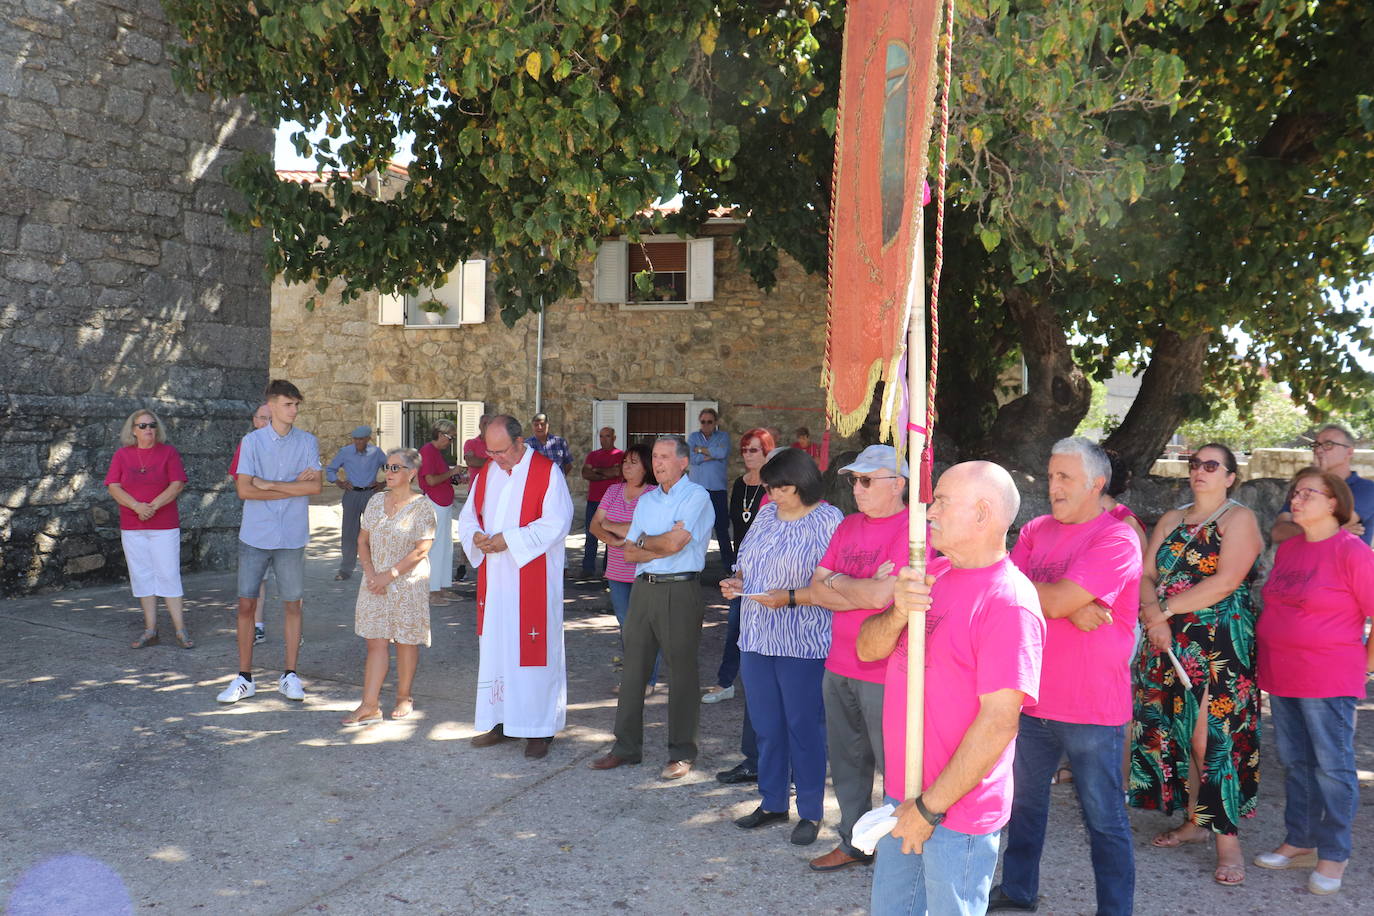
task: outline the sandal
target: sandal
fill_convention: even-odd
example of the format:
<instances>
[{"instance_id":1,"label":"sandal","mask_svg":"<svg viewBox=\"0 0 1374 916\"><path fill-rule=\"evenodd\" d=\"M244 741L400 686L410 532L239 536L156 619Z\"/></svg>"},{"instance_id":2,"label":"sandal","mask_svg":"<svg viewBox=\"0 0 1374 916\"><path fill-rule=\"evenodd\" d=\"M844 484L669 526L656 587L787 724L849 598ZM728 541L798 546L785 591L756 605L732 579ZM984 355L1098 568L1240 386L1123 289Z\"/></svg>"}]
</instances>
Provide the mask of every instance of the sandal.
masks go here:
<instances>
[{"instance_id":1,"label":"sandal","mask_svg":"<svg viewBox=\"0 0 1374 916\"><path fill-rule=\"evenodd\" d=\"M1218 863L1214 872L1214 880L1217 884L1230 887L1243 885L1245 878L1245 866L1243 862L1235 863Z\"/></svg>"},{"instance_id":2,"label":"sandal","mask_svg":"<svg viewBox=\"0 0 1374 916\"><path fill-rule=\"evenodd\" d=\"M1209 837L1208 833L1188 838L1181 836L1183 832L1193 825L1186 822L1184 824L1160 834L1151 841L1151 845L1160 848L1176 848L1180 846L1205 843Z\"/></svg>"},{"instance_id":3,"label":"sandal","mask_svg":"<svg viewBox=\"0 0 1374 916\"><path fill-rule=\"evenodd\" d=\"M380 711L375 712L360 716L356 712L340 720L343 727L363 727L375 724L379 724L383 722L383 718Z\"/></svg>"},{"instance_id":4,"label":"sandal","mask_svg":"<svg viewBox=\"0 0 1374 916\"><path fill-rule=\"evenodd\" d=\"M407 717L413 712L414 706L413 699L409 698L398 698L391 714L393 719L402 719Z\"/></svg>"},{"instance_id":5,"label":"sandal","mask_svg":"<svg viewBox=\"0 0 1374 916\"><path fill-rule=\"evenodd\" d=\"M191 638L187 630L184 628L175 631L175 636L178 642L183 649L190 649L194 648L195 644Z\"/></svg>"},{"instance_id":6,"label":"sandal","mask_svg":"<svg viewBox=\"0 0 1374 916\"><path fill-rule=\"evenodd\" d=\"M1070 766L1065 765L1058 768L1052 777L1051 784L1053 785L1069 783L1073 781L1073 773Z\"/></svg>"},{"instance_id":7,"label":"sandal","mask_svg":"<svg viewBox=\"0 0 1374 916\"><path fill-rule=\"evenodd\" d=\"M156 629L145 629L140 637L130 644L132 649L138 649L159 644L159 636Z\"/></svg>"}]
</instances>

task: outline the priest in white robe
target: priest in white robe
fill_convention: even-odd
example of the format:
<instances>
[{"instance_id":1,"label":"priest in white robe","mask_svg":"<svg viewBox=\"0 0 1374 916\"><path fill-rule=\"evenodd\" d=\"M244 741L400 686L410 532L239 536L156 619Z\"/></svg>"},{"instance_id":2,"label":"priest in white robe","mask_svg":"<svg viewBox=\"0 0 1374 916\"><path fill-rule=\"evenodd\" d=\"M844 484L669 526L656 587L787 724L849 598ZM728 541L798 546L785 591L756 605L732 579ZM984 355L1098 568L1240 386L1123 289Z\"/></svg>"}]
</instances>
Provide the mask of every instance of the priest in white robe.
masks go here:
<instances>
[{"instance_id":1,"label":"priest in white robe","mask_svg":"<svg viewBox=\"0 0 1374 916\"><path fill-rule=\"evenodd\" d=\"M525 445L519 422L510 416L494 417L482 435L490 460L475 474L458 522L459 539L478 580L479 681L476 698L475 726L481 733L471 740L476 747L490 747L508 740L526 739L525 756L536 759L544 757L555 734L564 727L566 718L566 670L563 635L563 577L566 541L574 510L565 479L549 460Z\"/></svg>"}]
</instances>

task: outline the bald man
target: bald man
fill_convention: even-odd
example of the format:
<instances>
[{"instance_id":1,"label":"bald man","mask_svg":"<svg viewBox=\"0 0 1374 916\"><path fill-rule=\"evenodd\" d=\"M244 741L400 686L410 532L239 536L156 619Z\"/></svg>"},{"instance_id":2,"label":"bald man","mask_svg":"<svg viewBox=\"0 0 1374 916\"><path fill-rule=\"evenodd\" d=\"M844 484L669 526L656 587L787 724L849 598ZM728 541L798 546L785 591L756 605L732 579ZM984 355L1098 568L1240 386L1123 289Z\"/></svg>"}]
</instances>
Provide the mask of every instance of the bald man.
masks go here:
<instances>
[{"instance_id":1,"label":"bald man","mask_svg":"<svg viewBox=\"0 0 1374 916\"><path fill-rule=\"evenodd\" d=\"M871 913L984 913L997 860L1000 831L1010 818L1015 740L1022 707L1036 703L1046 627L1034 585L1010 560L1005 538L1021 500L1009 473L990 462L969 462L952 467L940 478L928 516L931 546L944 554L930 563L923 582L909 566L900 571L891 609L864 621L856 645L863 661L888 659L883 716L884 775L886 799L896 806L897 826L878 843L871 899ZM905 787L906 706L908 661L906 627L909 613L926 611L924 755L921 785Z\"/></svg>"}]
</instances>

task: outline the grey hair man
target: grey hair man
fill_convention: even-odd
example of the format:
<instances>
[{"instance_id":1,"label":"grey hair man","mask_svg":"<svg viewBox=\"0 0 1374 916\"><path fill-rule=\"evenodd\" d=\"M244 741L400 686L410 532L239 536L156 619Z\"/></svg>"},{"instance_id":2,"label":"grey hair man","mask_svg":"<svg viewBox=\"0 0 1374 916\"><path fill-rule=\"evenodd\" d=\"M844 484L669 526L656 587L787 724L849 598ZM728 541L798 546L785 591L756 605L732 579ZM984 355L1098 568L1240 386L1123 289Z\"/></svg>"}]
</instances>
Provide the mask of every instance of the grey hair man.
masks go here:
<instances>
[{"instance_id":1,"label":"grey hair man","mask_svg":"<svg viewBox=\"0 0 1374 916\"><path fill-rule=\"evenodd\" d=\"M1314 465L1324 471L1333 473L1347 482L1354 498L1354 512L1344 527L1363 539L1366 544L1374 543L1374 482L1361 477L1351 468L1356 440L1350 430L1338 424L1327 424L1318 431L1312 443ZM1276 544L1302 533L1302 529L1293 521L1290 504L1286 501L1271 530L1271 541Z\"/></svg>"},{"instance_id":2,"label":"grey hair man","mask_svg":"<svg viewBox=\"0 0 1374 916\"><path fill-rule=\"evenodd\" d=\"M326 479L342 491L341 559L335 580L348 580L355 569L362 514L373 493L383 485L378 482L378 476L388 457L382 449L371 443L372 427L362 424L350 432L351 444L341 447L326 467Z\"/></svg>"}]
</instances>

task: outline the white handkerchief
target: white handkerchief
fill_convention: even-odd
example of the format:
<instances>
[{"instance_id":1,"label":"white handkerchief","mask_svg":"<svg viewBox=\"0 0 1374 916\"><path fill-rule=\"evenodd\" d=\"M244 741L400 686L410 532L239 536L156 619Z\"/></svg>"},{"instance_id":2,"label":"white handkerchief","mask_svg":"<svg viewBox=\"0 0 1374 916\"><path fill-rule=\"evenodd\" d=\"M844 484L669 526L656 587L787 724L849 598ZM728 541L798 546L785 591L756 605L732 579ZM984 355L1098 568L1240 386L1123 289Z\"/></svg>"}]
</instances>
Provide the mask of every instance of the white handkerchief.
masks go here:
<instances>
[{"instance_id":1,"label":"white handkerchief","mask_svg":"<svg viewBox=\"0 0 1374 916\"><path fill-rule=\"evenodd\" d=\"M852 829L851 844L866 855L872 855L880 839L891 832L898 822L894 815L895 807L889 803L869 811L860 817Z\"/></svg>"}]
</instances>

